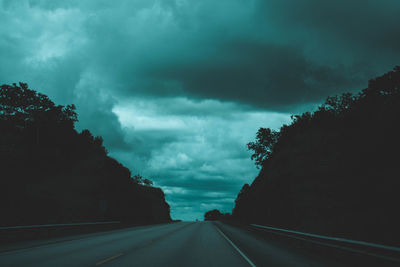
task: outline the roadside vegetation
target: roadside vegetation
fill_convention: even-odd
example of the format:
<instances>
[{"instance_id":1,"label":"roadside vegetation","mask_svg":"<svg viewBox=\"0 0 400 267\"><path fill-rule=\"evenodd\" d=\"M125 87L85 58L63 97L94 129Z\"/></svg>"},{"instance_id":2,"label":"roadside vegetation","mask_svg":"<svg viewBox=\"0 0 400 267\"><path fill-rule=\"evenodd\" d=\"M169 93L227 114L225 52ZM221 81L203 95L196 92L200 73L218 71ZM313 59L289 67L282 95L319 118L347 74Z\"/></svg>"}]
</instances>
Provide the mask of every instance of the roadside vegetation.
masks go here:
<instances>
[{"instance_id":1,"label":"roadside vegetation","mask_svg":"<svg viewBox=\"0 0 400 267\"><path fill-rule=\"evenodd\" d=\"M339 96L328 97L325 102L315 111L293 116L291 124L282 126L278 132L267 128L262 128L257 132L255 141L248 144L248 148L253 152L252 158L257 166L261 167L260 172L251 185L245 184L238 194L233 211L233 218L242 222L262 224L314 233L400 245L400 216L398 216L398 206L400 202L400 137L400 66L394 70L369 81L368 87L357 94L346 93Z\"/></svg>"},{"instance_id":2,"label":"roadside vegetation","mask_svg":"<svg viewBox=\"0 0 400 267\"><path fill-rule=\"evenodd\" d=\"M221 220L226 221L230 219L231 218L231 214L227 213L221 213L218 209L214 209L214 210L207 211L204 216L204 221L210 221Z\"/></svg>"},{"instance_id":3,"label":"roadside vegetation","mask_svg":"<svg viewBox=\"0 0 400 267\"><path fill-rule=\"evenodd\" d=\"M171 221L170 211L161 189L152 187L152 181L139 175L132 176L131 171L109 156L101 137L93 136L89 130L77 131L74 125L78 118L74 105L63 106L55 104L46 96L28 88L27 84L0 85L0 201L1 219L0 226L33 224L117 220L129 223L142 224Z\"/></svg>"}]
</instances>

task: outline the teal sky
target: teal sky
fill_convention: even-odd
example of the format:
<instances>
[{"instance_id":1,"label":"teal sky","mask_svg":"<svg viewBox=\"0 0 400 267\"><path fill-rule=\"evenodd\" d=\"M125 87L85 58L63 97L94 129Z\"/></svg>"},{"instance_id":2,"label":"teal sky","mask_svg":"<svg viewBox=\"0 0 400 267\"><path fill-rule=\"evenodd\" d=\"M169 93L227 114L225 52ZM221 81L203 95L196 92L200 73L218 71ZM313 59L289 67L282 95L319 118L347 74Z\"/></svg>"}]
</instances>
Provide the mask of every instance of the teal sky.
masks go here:
<instances>
[{"instance_id":1,"label":"teal sky","mask_svg":"<svg viewBox=\"0 0 400 267\"><path fill-rule=\"evenodd\" d=\"M109 153L133 171L151 179L163 189L171 206L173 218L191 220L202 217L205 211L215 208L230 213L237 194L243 184L252 182L258 172L250 158L246 143L252 141L259 126L277 128L290 121L290 115L313 108L327 96L366 87L368 79L383 73L400 64L400 0L340 0L332 1L310 0L112 0L0 0L0 83L27 82L30 87L48 95L58 104L77 104L80 121L77 128L88 128L96 135L103 136Z\"/></svg>"}]
</instances>

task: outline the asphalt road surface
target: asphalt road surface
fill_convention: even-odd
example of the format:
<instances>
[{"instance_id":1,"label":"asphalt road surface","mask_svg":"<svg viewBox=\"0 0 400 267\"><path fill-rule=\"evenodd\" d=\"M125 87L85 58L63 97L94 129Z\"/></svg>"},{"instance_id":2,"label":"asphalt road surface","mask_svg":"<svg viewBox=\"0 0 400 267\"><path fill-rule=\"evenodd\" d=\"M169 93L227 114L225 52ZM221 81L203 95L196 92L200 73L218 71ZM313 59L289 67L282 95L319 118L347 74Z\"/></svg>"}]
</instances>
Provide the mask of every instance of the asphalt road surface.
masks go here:
<instances>
[{"instance_id":1,"label":"asphalt road surface","mask_svg":"<svg viewBox=\"0 0 400 267\"><path fill-rule=\"evenodd\" d=\"M27 242L11 246L0 248L0 266L38 266L42 267L77 266L192 266L281 266L362 266L348 260L348 256L339 255L336 251L333 256L308 249L301 248L261 237L256 233L243 229L218 223L206 222L182 222L168 224L139 227L93 234L41 241ZM381 266L369 260L363 266Z\"/></svg>"}]
</instances>

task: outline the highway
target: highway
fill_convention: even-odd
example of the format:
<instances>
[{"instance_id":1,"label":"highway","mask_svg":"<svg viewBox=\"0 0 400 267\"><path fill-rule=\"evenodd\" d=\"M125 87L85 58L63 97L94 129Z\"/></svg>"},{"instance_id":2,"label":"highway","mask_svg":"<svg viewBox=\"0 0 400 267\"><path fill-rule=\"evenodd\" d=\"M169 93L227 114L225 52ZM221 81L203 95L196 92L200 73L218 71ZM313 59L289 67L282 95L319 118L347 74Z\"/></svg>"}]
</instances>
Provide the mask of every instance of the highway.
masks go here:
<instances>
[{"instance_id":1,"label":"highway","mask_svg":"<svg viewBox=\"0 0 400 267\"><path fill-rule=\"evenodd\" d=\"M182 222L176 223L138 227L92 234L80 235L64 238L26 242L11 246L0 247L0 266L38 266L42 267L69 266L233 266L365 266L397 266L392 263L384 263L358 255L349 256L347 252L322 253L317 249L307 248L270 239L248 230L219 223L207 222Z\"/></svg>"}]
</instances>

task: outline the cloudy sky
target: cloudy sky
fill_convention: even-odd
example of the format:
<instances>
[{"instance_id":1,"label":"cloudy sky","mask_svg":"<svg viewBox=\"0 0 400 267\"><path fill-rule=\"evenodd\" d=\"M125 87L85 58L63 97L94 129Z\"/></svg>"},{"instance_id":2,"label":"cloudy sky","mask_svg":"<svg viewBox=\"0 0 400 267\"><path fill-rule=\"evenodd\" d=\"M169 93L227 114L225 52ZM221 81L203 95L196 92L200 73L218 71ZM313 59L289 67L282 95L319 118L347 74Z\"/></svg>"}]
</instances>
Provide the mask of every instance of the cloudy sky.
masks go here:
<instances>
[{"instance_id":1,"label":"cloudy sky","mask_svg":"<svg viewBox=\"0 0 400 267\"><path fill-rule=\"evenodd\" d=\"M58 104L77 104L80 121L77 129L89 128L95 135L103 136L109 153L133 171L150 178L163 189L170 204L173 218L191 220L202 217L204 211L215 208L230 213L237 194L243 184L251 182L258 173L246 148L246 143L253 140L258 127L279 128L282 124L290 122L290 115L311 109L323 101L326 96L364 88L370 78L388 71L400 63L400 0L338 0L332 1L308 0L167 0L0 0L0 83L27 82L30 87L48 95Z\"/></svg>"}]
</instances>

